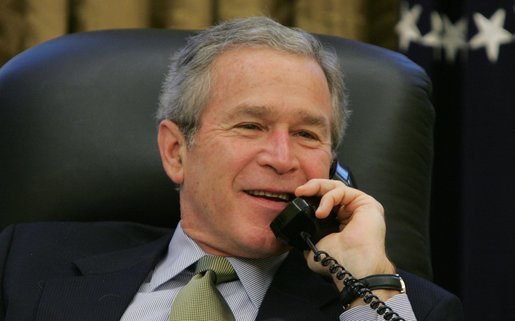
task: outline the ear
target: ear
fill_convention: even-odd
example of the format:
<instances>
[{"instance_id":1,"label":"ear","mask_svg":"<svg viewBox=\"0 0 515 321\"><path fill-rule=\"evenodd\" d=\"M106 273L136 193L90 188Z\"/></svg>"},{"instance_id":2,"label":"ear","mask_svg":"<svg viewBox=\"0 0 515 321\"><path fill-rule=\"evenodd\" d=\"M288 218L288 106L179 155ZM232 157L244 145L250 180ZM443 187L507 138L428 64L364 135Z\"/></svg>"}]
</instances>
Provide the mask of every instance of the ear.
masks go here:
<instances>
[{"instance_id":1,"label":"ear","mask_svg":"<svg viewBox=\"0 0 515 321\"><path fill-rule=\"evenodd\" d=\"M182 184L184 179L183 172L183 162L185 158L185 154L187 149L185 137L177 125L173 122L169 120L164 120L159 124L158 141L159 149L164 170L173 182L177 184Z\"/></svg>"}]
</instances>

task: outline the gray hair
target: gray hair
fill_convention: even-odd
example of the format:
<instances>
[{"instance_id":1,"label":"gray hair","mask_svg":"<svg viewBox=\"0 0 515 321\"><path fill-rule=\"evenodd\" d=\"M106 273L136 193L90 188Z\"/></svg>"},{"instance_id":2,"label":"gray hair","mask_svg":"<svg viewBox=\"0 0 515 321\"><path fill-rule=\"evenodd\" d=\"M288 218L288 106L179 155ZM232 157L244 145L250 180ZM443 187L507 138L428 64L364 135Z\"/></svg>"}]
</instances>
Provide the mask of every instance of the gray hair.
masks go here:
<instances>
[{"instance_id":1,"label":"gray hair","mask_svg":"<svg viewBox=\"0 0 515 321\"><path fill-rule=\"evenodd\" d=\"M336 54L324 48L320 42L312 35L299 29L286 27L267 17L252 17L227 21L202 31L188 39L187 44L173 56L166 79L162 87L156 119L160 122L165 119L169 119L178 125L190 145L199 126L200 115L207 104L210 96L211 67L215 59L229 49L240 47L265 47L284 52L313 58L320 66L326 77L331 95L332 109L331 139L333 153L337 149L343 136L348 118L347 101L342 74Z\"/></svg>"}]
</instances>

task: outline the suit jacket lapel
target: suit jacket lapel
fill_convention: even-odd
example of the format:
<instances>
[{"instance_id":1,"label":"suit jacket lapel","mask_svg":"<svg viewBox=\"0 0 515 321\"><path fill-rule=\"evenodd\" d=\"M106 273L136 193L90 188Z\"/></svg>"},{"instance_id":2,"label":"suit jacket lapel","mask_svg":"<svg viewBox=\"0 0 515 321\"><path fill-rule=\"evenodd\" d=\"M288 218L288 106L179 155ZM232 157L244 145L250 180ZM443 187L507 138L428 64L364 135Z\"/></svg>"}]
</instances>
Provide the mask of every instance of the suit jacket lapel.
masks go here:
<instances>
[{"instance_id":1,"label":"suit jacket lapel","mask_svg":"<svg viewBox=\"0 0 515 321\"><path fill-rule=\"evenodd\" d=\"M74 277L49 280L45 282L36 320L50 320L55 321L68 320L119 320L139 288L151 270L166 251L171 235L167 235L158 240L133 249L81 259L75 262L78 272L78 276Z\"/></svg>"},{"instance_id":2,"label":"suit jacket lapel","mask_svg":"<svg viewBox=\"0 0 515 321\"><path fill-rule=\"evenodd\" d=\"M343 312L341 305L338 302L338 292L335 286L331 282L326 280L321 276L316 274L309 269L303 256L298 251L292 251L280 268L277 272L271 285L265 296L256 320L264 321L269 320L279 321L282 320L338 320L339 315Z\"/></svg>"},{"instance_id":3,"label":"suit jacket lapel","mask_svg":"<svg viewBox=\"0 0 515 321\"><path fill-rule=\"evenodd\" d=\"M119 320L149 273L166 252L170 240L171 234L158 240L133 249L80 259L75 262L77 276L47 280L42 285L43 289L36 320L41 321L97 320L110 321ZM334 285L308 269L305 260L300 253L292 251L278 271L264 299L256 320L337 320L342 308L338 303L338 293Z\"/></svg>"}]
</instances>

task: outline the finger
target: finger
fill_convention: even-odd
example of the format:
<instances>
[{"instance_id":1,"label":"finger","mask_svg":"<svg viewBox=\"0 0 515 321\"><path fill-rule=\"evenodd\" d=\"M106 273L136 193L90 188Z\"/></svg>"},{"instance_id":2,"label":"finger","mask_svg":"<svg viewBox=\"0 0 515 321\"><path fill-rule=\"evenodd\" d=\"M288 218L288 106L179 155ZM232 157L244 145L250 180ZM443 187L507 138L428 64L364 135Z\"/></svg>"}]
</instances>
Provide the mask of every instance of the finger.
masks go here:
<instances>
[{"instance_id":1,"label":"finger","mask_svg":"<svg viewBox=\"0 0 515 321\"><path fill-rule=\"evenodd\" d=\"M319 207L321 214L328 214L333 207L338 206L346 206L356 202L356 199L368 197L368 195L359 190L346 186L342 181L323 179L313 179L298 187L295 192L296 196L321 196L321 201ZM359 204L355 204L353 207L359 206Z\"/></svg>"},{"instance_id":2,"label":"finger","mask_svg":"<svg viewBox=\"0 0 515 321\"><path fill-rule=\"evenodd\" d=\"M344 183L336 180L324 179L312 179L307 182L296 189L295 194L297 196L322 196L329 191Z\"/></svg>"},{"instance_id":3,"label":"finger","mask_svg":"<svg viewBox=\"0 0 515 321\"><path fill-rule=\"evenodd\" d=\"M328 197L325 195L327 191L332 191L338 188L339 182L326 179L314 179L309 181L305 184L301 186L296 189L295 194L298 197L308 196L310 197L314 196L318 196L322 198ZM334 200L324 201L321 200L319 205L315 212L316 216L321 219L327 217L333 208L338 205L338 201L337 197L332 195L328 196Z\"/></svg>"}]
</instances>

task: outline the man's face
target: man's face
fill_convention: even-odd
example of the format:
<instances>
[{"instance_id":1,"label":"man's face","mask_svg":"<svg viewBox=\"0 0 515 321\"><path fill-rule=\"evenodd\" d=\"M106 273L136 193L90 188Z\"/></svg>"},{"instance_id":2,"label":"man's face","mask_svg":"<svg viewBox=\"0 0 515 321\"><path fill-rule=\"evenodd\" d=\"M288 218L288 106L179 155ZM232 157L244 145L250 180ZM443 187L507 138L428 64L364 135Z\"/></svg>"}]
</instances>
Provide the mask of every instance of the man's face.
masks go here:
<instances>
[{"instance_id":1,"label":"man's face","mask_svg":"<svg viewBox=\"0 0 515 321\"><path fill-rule=\"evenodd\" d=\"M285 208L286 202L297 187L312 178L328 177L331 160L331 99L326 79L319 65L310 58L288 54L265 48L240 48L230 50L218 57L213 66L211 96L200 120L200 125L192 146L184 150L181 159L181 173L175 181L181 184L181 207L182 227L204 250L212 254L255 258L275 255L287 250L285 246L275 238L269 226L278 213Z\"/></svg>"}]
</instances>

